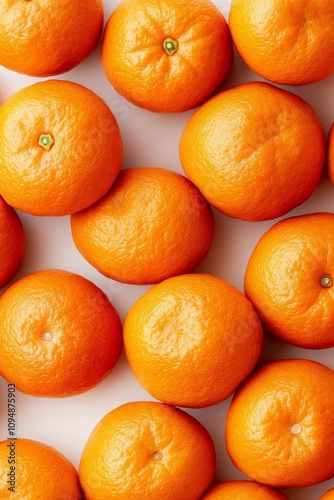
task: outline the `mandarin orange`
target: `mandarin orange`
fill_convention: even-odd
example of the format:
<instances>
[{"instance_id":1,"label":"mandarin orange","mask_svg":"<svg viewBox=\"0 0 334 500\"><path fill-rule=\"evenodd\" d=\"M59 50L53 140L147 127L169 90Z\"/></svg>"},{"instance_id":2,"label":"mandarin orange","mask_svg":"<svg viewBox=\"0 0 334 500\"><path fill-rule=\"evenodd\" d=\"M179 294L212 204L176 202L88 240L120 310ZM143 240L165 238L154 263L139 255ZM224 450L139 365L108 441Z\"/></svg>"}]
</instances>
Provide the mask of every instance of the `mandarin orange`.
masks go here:
<instances>
[{"instance_id":1,"label":"mandarin orange","mask_svg":"<svg viewBox=\"0 0 334 500\"><path fill-rule=\"evenodd\" d=\"M264 233L254 248L247 265L244 283L245 294L255 307L269 331L282 340L300 347L315 349L334 347L334 333L333 329L334 315L334 213L315 213L287 218L276 223Z\"/></svg>"},{"instance_id":2,"label":"mandarin orange","mask_svg":"<svg viewBox=\"0 0 334 500\"><path fill-rule=\"evenodd\" d=\"M103 274L120 282L136 284L146 284L159 282L168 277L190 271L204 258L212 242L214 230L214 221L212 211L195 186L183 176L175 172L160 168L141 167L122 170L110 191L99 201L89 208L73 215L71 219L72 236L75 244L84 257Z\"/></svg>"},{"instance_id":3,"label":"mandarin orange","mask_svg":"<svg viewBox=\"0 0 334 500\"><path fill-rule=\"evenodd\" d=\"M328 490L318 499L321 500L334 500L334 488L332 488Z\"/></svg>"},{"instance_id":4,"label":"mandarin orange","mask_svg":"<svg viewBox=\"0 0 334 500\"><path fill-rule=\"evenodd\" d=\"M187 176L200 190L209 203L220 211L229 216L250 221L261 221L275 218L283 215L308 199L318 185L325 160L325 134L321 123L315 112L308 103L292 93L264 82L250 82L235 86L216 95L196 110L187 123L182 134L179 147L181 164Z\"/></svg>"},{"instance_id":5,"label":"mandarin orange","mask_svg":"<svg viewBox=\"0 0 334 500\"><path fill-rule=\"evenodd\" d=\"M326 159L328 176L333 186L334 184L334 123L333 123L329 130L327 138L327 157Z\"/></svg>"},{"instance_id":6,"label":"mandarin orange","mask_svg":"<svg viewBox=\"0 0 334 500\"><path fill-rule=\"evenodd\" d=\"M313 83L326 78L334 72L334 13L332 0L231 0L229 23L233 40L237 50L244 61L255 73L275 83L289 85L301 85Z\"/></svg>"},{"instance_id":7,"label":"mandarin orange","mask_svg":"<svg viewBox=\"0 0 334 500\"><path fill-rule=\"evenodd\" d=\"M123 404L105 415L92 432L85 445L81 458L79 469L80 482L87 500L109 500L113 498L121 500L199 500L214 478L216 460L214 445L211 437L205 428L193 417L181 410L161 403L140 401Z\"/></svg>"},{"instance_id":8,"label":"mandarin orange","mask_svg":"<svg viewBox=\"0 0 334 500\"><path fill-rule=\"evenodd\" d=\"M60 3L56 0L45 0L23 1L0 0L0 64L12 70L32 76L44 77L59 74L68 71L83 61L90 53L98 42L103 28L103 7L102 0L87 0L83 3L70 1Z\"/></svg>"},{"instance_id":9,"label":"mandarin orange","mask_svg":"<svg viewBox=\"0 0 334 500\"><path fill-rule=\"evenodd\" d=\"M0 107L0 194L13 207L33 215L67 215L85 208L95 202L107 192L118 174L123 160L123 147L119 127L112 112L102 98L86 87L71 81L49 80L36 83L21 89L8 98Z\"/></svg>"},{"instance_id":10,"label":"mandarin orange","mask_svg":"<svg viewBox=\"0 0 334 500\"><path fill-rule=\"evenodd\" d=\"M35 396L50 397L61 397L70 396L84 392L100 383L112 370L118 360L122 347L121 324L117 312L104 293L95 285L84 277L63 270L42 270L24 277L9 286L0 298L0 340L1 344L0 365L0 374L9 382L14 384L19 391Z\"/></svg>"},{"instance_id":11,"label":"mandarin orange","mask_svg":"<svg viewBox=\"0 0 334 500\"><path fill-rule=\"evenodd\" d=\"M199 408L215 404L229 397L237 387L250 373L256 365L262 350L262 327L252 305L239 290L221 278L204 274L194 274L177 276L166 280L147 291L129 309L124 322L124 348L131 369L137 381L154 397L164 402L178 406Z\"/></svg>"},{"instance_id":12,"label":"mandarin orange","mask_svg":"<svg viewBox=\"0 0 334 500\"><path fill-rule=\"evenodd\" d=\"M224 17L216 6L208 0L122 0L112 13L107 23L102 42L102 62L105 73L117 92L136 105L157 112L181 112L198 106L212 94L228 74L232 65L233 53L229 27Z\"/></svg>"},{"instance_id":13,"label":"mandarin orange","mask_svg":"<svg viewBox=\"0 0 334 500\"><path fill-rule=\"evenodd\" d=\"M215 484L209 488L201 500L287 500L287 497L271 487L259 483L254 481L242 480L231 480Z\"/></svg>"},{"instance_id":14,"label":"mandarin orange","mask_svg":"<svg viewBox=\"0 0 334 500\"><path fill-rule=\"evenodd\" d=\"M14 209L5 202L0 195L0 288L4 287L15 275L22 263L25 250L25 234L23 226L19 216Z\"/></svg>"},{"instance_id":15,"label":"mandarin orange","mask_svg":"<svg viewBox=\"0 0 334 500\"><path fill-rule=\"evenodd\" d=\"M307 359L289 359L273 361L261 367L236 391L226 417L226 445L228 453L235 464L243 473L253 480L276 487L304 487L324 481L334 476L334 435L330 430L332 425L334 412L334 371L325 365Z\"/></svg>"},{"instance_id":16,"label":"mandarin orange","mask_svg":"<svg viewBox=\"0 0 334 500\"><path fill-rule=\"evenodd\" d=\"M3 500L7 499L30 500L81 500L81 494L78 475L76 470L72 463L63 455L58 451L49 445L33 440L21 438L13 440L5 440L0 442L0 498Z\"/></svg>"}]
</instances>

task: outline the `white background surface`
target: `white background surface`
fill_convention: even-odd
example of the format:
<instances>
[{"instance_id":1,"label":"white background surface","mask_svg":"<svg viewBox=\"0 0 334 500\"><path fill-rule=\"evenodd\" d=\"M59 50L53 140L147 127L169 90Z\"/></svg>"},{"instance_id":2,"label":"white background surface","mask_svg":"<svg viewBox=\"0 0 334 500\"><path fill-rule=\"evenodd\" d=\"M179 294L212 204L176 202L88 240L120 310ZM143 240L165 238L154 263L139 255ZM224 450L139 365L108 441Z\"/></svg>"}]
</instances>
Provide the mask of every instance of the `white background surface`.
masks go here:
<instances>
[{"instance_id":1,"label":"white background surface","mask_svg":"<svg viewBox=\"0 0 334 500\"><path fill-rule=\"evenodd\" d=\"M117 366L107 379L95 388L81 395L63 399L34 398L17 392L17 436L38 440L55 447L66 456L78 467L81 453L88 435L99 420L113 408L128 401L153 399L134 381L123 354ZM103 98L114 112L121 129L125 150L124 167L159 166L183 173L178 156L178 143L180 135L193 110L182 114L160 115L143 110L128 103L116 93L105 77L100 62L100 43L89 57L75 69L56 78L72 80L87 86ZM17 278L40 269L61 268L81 274L95 283L107 294L123 319L129 307L148 287L119 284L104 277L85 261L75 248L71 238L69 217L53 218L35 217L19 213L25 228L27 241L25 259ZM249 223L228 218L214 210L216 225L214 242L207 256L196 270L215 274L227 280L242 291L245 268L250 254L261 234L277 220L260 223ZM217 480L245 478L231 463L226 453L224 443L224 420L230 400L214 406L198 410L186 410L200 421L210 432L215 442L217 454ZM334 118L334 75L325 81L307 86L287 89L301 96L313 106L322 121L326 134ZM314 359L334 368L334 349L315 351L295 348L267 337L261 361L293 357ZM325 175L311 198L288 215L325 211L334 212L334 189ZM0 103L18 89L40 80L28 77L0 68ZM322 484L306 488L282 490L290 500L316 500L325 491L334 485L333 479ZM221 89L243 82L261 79L248 70L236 54L233 68ZM7 438L7 383L0 379L0 439ZM114 0L104 0L105 22L118 2ZM215 0L216 4L226 17L229 10L229 0Z\"/></svg>"}]
</instances>

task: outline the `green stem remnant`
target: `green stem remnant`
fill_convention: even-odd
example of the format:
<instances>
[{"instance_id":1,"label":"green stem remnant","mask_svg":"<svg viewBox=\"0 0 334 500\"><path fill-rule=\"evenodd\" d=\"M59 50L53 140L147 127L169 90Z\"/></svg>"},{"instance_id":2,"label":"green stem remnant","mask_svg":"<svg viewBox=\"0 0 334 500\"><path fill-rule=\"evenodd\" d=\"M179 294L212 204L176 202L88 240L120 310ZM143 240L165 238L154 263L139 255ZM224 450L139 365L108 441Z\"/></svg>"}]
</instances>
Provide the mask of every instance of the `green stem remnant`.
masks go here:
<instances>
[{"instance_id":1,"label":"green stem remnant","mask_svg":"<svg viewBox=\"0 0 334 500\"><path fill-rule=\"evenodd\" d=\"M42 147L46 150L50 150L55 141L54 140L51 134L41 134L38 141L38 145Z\"/></svg>"},{"instance_id":2,"label":"green stem remnant","mask_svg":"<svg viewBox=\"0 0 334 500\"><path fill-rule=\"evenodd\" d=\"M329 288L333 285L333 281L331 276L327 274L326 274L321 277L320 282L321 286L325 288Z\"/></svg>"},{"instance_id":3,"label":"green stem remnant","mask_svg":"<svg viewBox=\"0 0 334 500\"><path fill-rule=\"evenodd\" d=\"M166 52L168 55L172 55L177 51L178 47L178 43L177 41L173 39L168 37L163 42L163 47Z\"/></svg>"}]
</instances>

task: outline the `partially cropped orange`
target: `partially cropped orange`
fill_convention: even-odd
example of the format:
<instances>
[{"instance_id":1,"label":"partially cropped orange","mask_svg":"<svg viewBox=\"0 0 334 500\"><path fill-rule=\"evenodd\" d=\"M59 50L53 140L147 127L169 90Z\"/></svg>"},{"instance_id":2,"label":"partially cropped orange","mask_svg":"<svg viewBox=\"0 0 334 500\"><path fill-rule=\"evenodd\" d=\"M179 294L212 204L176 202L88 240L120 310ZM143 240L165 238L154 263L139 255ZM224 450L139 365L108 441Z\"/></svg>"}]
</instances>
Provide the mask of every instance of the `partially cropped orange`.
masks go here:
<instances>
[{"instance_id":1,"label":"partially cropped orange","mask_svg":"<svg viewBox=\"0 0 334 500\"><path fill-rule=\"evenodd\" d=\"M333 186L334 186L334 123L333 123L329 130L327 138L327 159L326 157L327 163L327 170L329 178Z\"/></svg>"},{"instance_id":2,"label":"partially cropped orange","mask_svg":"<svg viewBox=\"0 0 334 500\"><path fill-rule=\"evenodd\" d=\"M0 107L0 194L13 207L33 215L61 216L70 214L83 209L95 202L107 192L120 170L123 159L123 147L119 127L112 112L102 98L86 87L70 81L50 80L36 83L21 89L8 98Z\"/></svg>"},{"instance_id":3,"label":"partially cropped orange","mask_svg":"<svg viewBox=\"0 0 334 500\"><path fill-rule=\"evenodd\" d=\"M325 134L321 123L315 112L308 103L292 93L264 82L249 82L231 88L220 93L206 102L189 118L181 137L179 147L181 164L187 176L200 190L206 199L218 210L229 216L249 221L262 221L282 216L308 199L318 185L325 160Z\"/></svg>"},{"instance_id":4,"label":"partially cropped orange","mask_svg":"<svg viewBox=\"0 0 334 500\"><path fill-rule=\"evenodd\" d=\"M121 325L117 312L104 293L94 284L82 276L62 270L42 270L23 277L8 287L0 298L0 341L1 345L0 364L0 374L9 382L14 384L19 391L35 396L50 397L62 397L75 395L88 390L100 383L112 370L118 360L122 346Z\"/></svg>"},{"instance_id":5,"label":"partially cropped orange","mask_svg":"<svg viewBox=\"0 0 334 500\"><path fill-rule=\"evenodd\" d=\"M86 500L109 500L113 498L120 500L199 500L213 480L216 462L214 445L211 437L205 428L193 417L181 410L161 403L140 401L123 404L103 417L90 435L82 453L79 469L80 480Z\"/></svg>"},{"instance_id":6,"label":"partially cropped orange","mask_svg":"<svg viewBox=\"0 0 334 500\"><path fill-rule=\"evenodd\" d=\"M63 73L75 67L85 59L95 47L101 35L103 24L103 5L102 0L87 0L83 2L70 1L60 2L56 0L39 0L27 1L0 0L0 64L14 71L32 76L44 77Z\"/></svg>"},{"instance_id":7,"label":"partially cropped orange","mask_svg":"<svg viewBox=\"0 0 334 500\"><path fill-rule=\"evenodd\" d=\"M7 499L30 500L81 500L81 495L78 474L74 466L67 458L54 448L46 444L33 440L21 438L9 439L0 442L0 498L3 500Z\"/></svg>"},{"instance_id":8,"label":"partially cropped orange","mask_svg":"<svg viewBox=\"0 0 334 500\"><path fill-rule=\"evenodd\" d=\"M282 340L300 347L315 349L334 347L334 333L333 329L334 315L334 213L313 213L284 219L276 223L263 234L253 250L246 269L244 287L246 296L251 300L269 331Z\"/></svg>"},{"instance_id":9,"label":"partially cropped orange","mask_svg":"<svg viewBox=\"0 0 334 500\"><path fill-rule=\"evenodd\" d=\"M89 208L73 215L71 219L72 233L75 245L85 258L103 274L120 282L136 284L146 284L159 282L168 277L190 271L204 258L212 243L214 228L214 221L212 211L195 186L183 176L175 172L160 168L141 167L122 170L113 186L106 196Z\"/></svg>"},{"instance_id":10,"label":"partially cropped orange","mask_svg":"<svg viewBox=\"0 0 334 500\"><path fill-rule=\"evenodd\" d=\"M25 237L24 228L17 212L6 203L0 195L0 288L4 287L14 276L21 265L24 256L25 246Z\"/></svg>"},{"instance_id":11,"label":"partially cropped orange","mask_svg":"<svg viewBox=\"0 0 334 500\"><path fill-rule=\"evenodd\" d=\"M229 23L233 40L237 50L244 61L254 72L266 79L278 84L293 85L300 85L313 83L321 80L334 73L334 13L332 0L231 0Z\"/></svg>"},{"instance_id":12,"label":"partially cropped orange","mask_svg":"<svg viewBox=\"0 0 334 500\"><path fill-rule=\"evenodd\" d=\"M111 14L106 26L102 43L102 61L104 72L118 93L136 105L155 112L182 112L200 105L214 92L230 71L233 59L232 44L228 24L218 8L209 0L122 0Z\"/></svg>"},{"instance_id":13,"label":"partially cropped orange","mask_svg":"<svg viewBox=\"0 0 334 500\"><path fill-rule=\"evenodd\" d=\"M328 367L315 361L303 359L275 360L263 366L247 379L234 395L226 417L226 448L233 462L245 475L256 481L276 487L304 487L322 482L334 476L334 435L331 431L334 414L334 371Z\"/></svg>"},{"instance_id":14,"label":"partially cropped orange","mask_svg":"<svg viewBox=\"0 0 334 500\"><path fill-rule=\"evenodd\" d=\"M259 483L254 481L242 480L231 480L215 484L205 493L201 500L287 500L287 497L271 487Z\"/></svg>"},{"instance_id":15,"label":"partially cropped orange","mask_svg":"<svg viewBox=\"0 0 334 500\"><path fill-rule=\"evenodd\" d=\"M334 500L334 488L332 488L328 490L318 499L321 500Z\"/></svg>"},{"instance_id":16,"label":"partially cropped orange","mask_svg":"<svg viewBox=\"0 0 334 500\"><path fill-rule=\"evenodd\" d=\"M229 397L237 387L251 372L256 365L262 349L262 327L252 305L239 290L221 278L204 274L194 274L174 277L154 286L140 297L131 307L126 316L124 323L124 347L129 364L136 379L152 396L164 402L178 406L198 408L215 404Z\"/></svg>"}]
</instances>

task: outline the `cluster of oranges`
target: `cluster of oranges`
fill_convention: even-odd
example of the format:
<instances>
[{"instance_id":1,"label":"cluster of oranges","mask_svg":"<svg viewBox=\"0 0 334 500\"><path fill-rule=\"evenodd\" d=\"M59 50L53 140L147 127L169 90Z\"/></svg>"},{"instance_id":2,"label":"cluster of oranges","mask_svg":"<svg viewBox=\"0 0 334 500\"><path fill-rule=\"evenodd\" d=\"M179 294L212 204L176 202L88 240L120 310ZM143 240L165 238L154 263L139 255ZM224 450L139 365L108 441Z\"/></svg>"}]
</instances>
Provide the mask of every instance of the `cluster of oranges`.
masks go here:
<instances>
[{"instance_id":1,"label":"cluster of oranges","mask_svg":"<svg viewBox=\"0 0 334 500\"><path fill-rule=\"evenodd\" d=\"M209 0L120 0L104 27L103 0L61 3L51 0L0 1L0 64L9 70L43 79L14 93L0 105L0 375L26 395L51 398L70 397L92 389L112 372L123 350L133 376L155 401L129 402L111 410L94 428L84 447L78 472L64 456L46 444L22 438L16 440L18 476L15 495L8 485L8 441L0 441L0 497L35 500L107 500L152 499L156 500L287 499L277 488L307 487L334 478L334 370L310 359L277 359L260 367L264 340L268 333L290 345L308 349L334 348L334 214L323 212L284 217L311 197L325 171L334 185L334 124L327 137L320 119L309 103L283 87L318 83L334 73L334 10L331 0L231 0L228 23L216 5ZM105 100L87 87L69 80L53 78L78 66L101 41L101 65L115 92L152 115L193 111L179 138L179 156L184 174L156 166L124 166L124 143L118 122ZM44 269L14 280L25 255L25 231L18 212L34 217L69 216L73 243L85 259L104 276L121 283L150 286L127 311L124 321L102 290L84 276L60 269ZM256 244L246 267L243 292L221 277L196 271L214 243L215 221L220 215L253 223L277 219ZM205 408L225 401L233 394L224 423L226 449L235 466L249 479L215 482L217 447L207 429L185 409ZM224 82L233 67L234 51L260 79L223 89ZM323 494L322 500L334 499L334 488Z\"/></svg>"}]
</instances>

